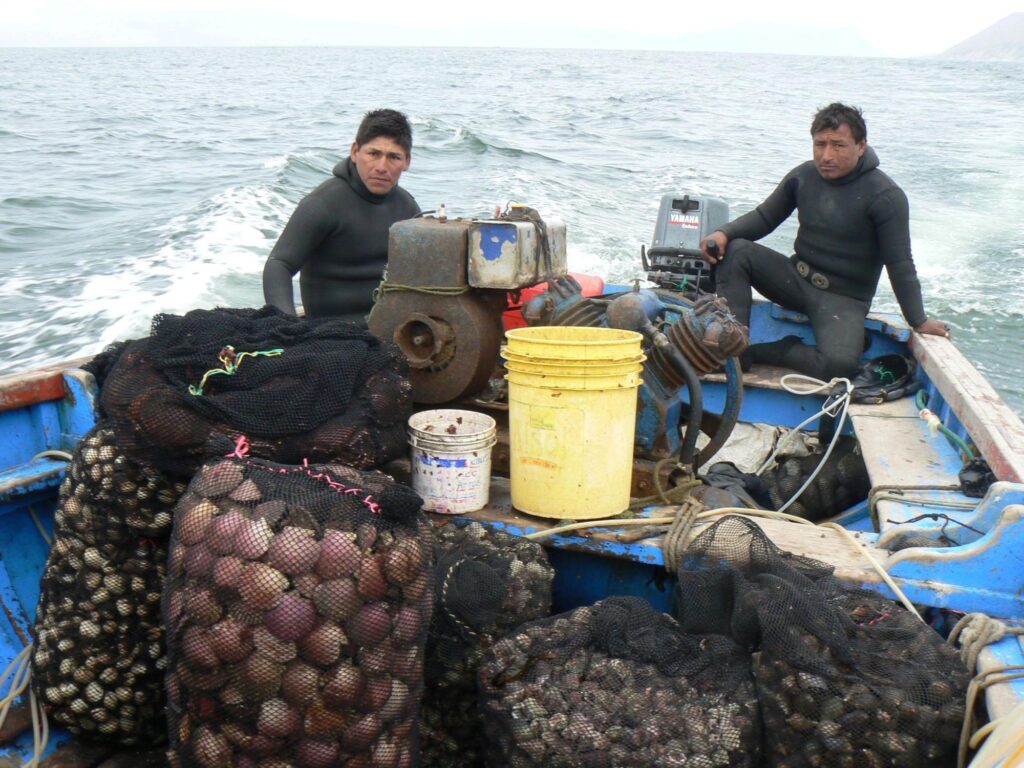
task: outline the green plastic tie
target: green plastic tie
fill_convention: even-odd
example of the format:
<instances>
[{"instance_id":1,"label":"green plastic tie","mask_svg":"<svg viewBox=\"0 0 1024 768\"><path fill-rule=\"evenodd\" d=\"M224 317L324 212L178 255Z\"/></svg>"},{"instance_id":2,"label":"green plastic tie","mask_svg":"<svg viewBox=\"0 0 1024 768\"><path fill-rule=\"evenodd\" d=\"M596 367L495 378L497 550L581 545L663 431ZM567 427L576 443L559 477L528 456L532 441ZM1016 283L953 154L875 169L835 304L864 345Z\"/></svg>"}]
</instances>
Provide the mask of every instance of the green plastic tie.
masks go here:
<instances>
[{"instance_id":1,"label":"green plastic tie","mask_svg":"<svg viewBox=\"0 0 1024 768\"><path fill-rule=\"evenodd\" d=\"M209 378L215 375L235 375L242 362L249 357L271 357L283 355L284 350L279 348L270 350L236 353L234 347L227 344L219 353L218 358L222 364L223 368L215 368L206 372L198 386L190 385L188 389L190 394L194 396L203 396L205 387Z\"/></svg>"}]
</instances>

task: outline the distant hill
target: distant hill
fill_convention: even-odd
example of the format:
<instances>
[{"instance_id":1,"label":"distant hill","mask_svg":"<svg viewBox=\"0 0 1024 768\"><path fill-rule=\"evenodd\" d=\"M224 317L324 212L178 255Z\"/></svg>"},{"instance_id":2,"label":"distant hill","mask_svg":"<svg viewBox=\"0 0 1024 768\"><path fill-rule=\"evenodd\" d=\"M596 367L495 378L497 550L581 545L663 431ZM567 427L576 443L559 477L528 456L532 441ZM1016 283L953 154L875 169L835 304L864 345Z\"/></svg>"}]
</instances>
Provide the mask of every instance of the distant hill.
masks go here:
<instances>
[{"instance_id":1,"label":"distant hill","mask_svg":"<svg viewBox=\"0 0 1024 768\"><path fill-rule=\"evenodd\" d=\"M979 33L937 55L942 58L952 58L982 60L1003 60L1020 61L1024 60L1024 12L1017 12L1006 17Z\"/></svg>"}]
</instances>

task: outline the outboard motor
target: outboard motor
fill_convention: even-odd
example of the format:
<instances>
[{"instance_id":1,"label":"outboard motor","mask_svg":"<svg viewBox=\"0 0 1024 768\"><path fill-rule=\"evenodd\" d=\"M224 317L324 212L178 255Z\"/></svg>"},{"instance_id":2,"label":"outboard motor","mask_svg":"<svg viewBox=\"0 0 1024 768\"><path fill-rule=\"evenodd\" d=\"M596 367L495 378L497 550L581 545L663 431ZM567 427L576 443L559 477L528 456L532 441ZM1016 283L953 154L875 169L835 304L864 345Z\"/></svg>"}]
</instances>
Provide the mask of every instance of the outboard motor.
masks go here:
<instances>
[{"instance_id":1,"label":"outboard motor","mask_svg":"<svg viewBox=\"0 0 1024 768\"><path fill-rule=\"evenodd\" d=\"M700 241L729 220L729 205L719 198L711 197L667 194L662 197L650 248L641 248L641 260L649 281L662 288L680 292L691 297L715 292L714 269L701 257Z\"/></svg>"}]
</instances>

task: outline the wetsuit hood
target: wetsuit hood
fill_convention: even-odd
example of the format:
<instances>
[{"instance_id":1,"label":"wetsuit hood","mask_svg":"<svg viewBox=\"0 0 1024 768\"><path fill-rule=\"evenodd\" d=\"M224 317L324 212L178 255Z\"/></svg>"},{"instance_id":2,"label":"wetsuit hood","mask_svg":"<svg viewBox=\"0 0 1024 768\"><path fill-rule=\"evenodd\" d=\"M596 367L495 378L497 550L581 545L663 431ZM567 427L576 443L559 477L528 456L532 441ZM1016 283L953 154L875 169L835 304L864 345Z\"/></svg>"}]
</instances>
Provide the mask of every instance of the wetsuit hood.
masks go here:
<instances>
[{"instance_id":1,"label":"wetsuit hood","mask_svg":"<svg viewBox=\"0 0 1024 768\"><path fill-rule=\"evenodd\" d=\"M350 157L346 157L335 165L332 174L346 182L358 196L369 202L376 204L382 203L390 199L398 188L397 184L385 194L375 194L366 187Z\"/></svg>"},{"instance_id":2,"label":"wetsuit hood","mask_svg":"<svg viewBox=\"0 0 1024 768\"><path fill-rule=\"evenodd\" d=\"M872 147L869 145L865 147L865 151L855 167L850 173L840 178L832 180L827 179L823 179L826 183L836 185L842 185L850 183L867 173L875 169L879 166L879 159Z\"/></svg>"}]
</instances>

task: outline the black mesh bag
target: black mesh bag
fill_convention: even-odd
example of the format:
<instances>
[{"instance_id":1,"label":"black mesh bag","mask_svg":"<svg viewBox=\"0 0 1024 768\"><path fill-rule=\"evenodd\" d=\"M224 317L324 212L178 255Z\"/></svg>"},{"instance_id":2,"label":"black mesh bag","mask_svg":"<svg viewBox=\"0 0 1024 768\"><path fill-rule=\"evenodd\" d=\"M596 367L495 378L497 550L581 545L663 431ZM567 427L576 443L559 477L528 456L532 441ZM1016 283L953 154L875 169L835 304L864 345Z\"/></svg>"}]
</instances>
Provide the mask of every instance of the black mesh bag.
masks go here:
<instances>
[{"instance_id":1,"label":"black mesh bag","mask_svg":"<svg viewBox=\"0 0 1024 768\"><path fill-rule=\"evenodd\" d=\"M499 531L491 531L475 521L466 525L446 524L434 530L434 545L436 565L435 606L428 637L425 665L426 686L420 720L420 730L423 765L453 768L483 765L482 722L479 713L476 676L482 655L495 641L523 623L549 615L554 571L543 548L538 543Z\"/></svg>"},{"instance_id":2,"label":"black mesh bag","mask_svg":"<svg viewBox=\"0 0 1024 768\"><path fill-rule=\"evenodd\" d=\"M126 344L110 369L101 392L101 406L114 420L119 443L134 460L189 475L205 460L207 442L218 437L246 433L254 455L285 463L336 462L360 468L372 468L406 452L405 420L411 413L411 390L404 358L394 345L384 343L357 325L329 318L299 319L267 306L260 310L238 309L195 310L183 316L156 315L150 337Z\"/></svg>"},{"instance_id":3,"label":"black mesh bag","mask_svg":"<svg viewBox=\"0 0 1024 768\"><path fill-rule=\"evenodd\" d=\"M163 624L160 607L173 505L185 490L185 482L166 476L154 468L135 465L116 447L112 430L101 424L88 433L76 449L61 487L55 518L54 541L43 575L33 634L36 639L32 659L32 686L52 719L76 734L131 745L154 745L166 739L163 686L165 664Z\"/></svg>"},{"instance_id":4,"label":"black mesh bag","mask_svg":"<svg viewBox=\"0 0 1024 768\"><path fill-rule=\"evenodd\" d=\"M778 550L756 524L740 517L726 517L697 536L681 559L676 611L682 626L690 631L727 628L742 645L760 651L756 672L758 692L765 730L765 751L770 765L786 768L810 767L849 768L910 768L954 764L969 675L955 652L936 632L900 606L871 591L846 588L824 564Z\"/></svg>"},{"instance_id":5,"label":"black mesh bag","mask_svg":"<svg viewBox=\"0 0 1024 768\"><path fill-rule=\"evenodd\" d=\"M518 766L627 768L707 766L758 766L759 731L757 707L749 655L724 636L683 634L673 618L654 609L639 597L611 597L594 605L524 625L495 644L483 658L479 674L489 766Z\"/></svg>"},{"instance_id":6,"label":"black mesh bag","mask_svg":"<svg viewBox=\"0 0 1024 768\"><path fill-rule=\"evenodd\" d=\"M843 436L839 440L835 448L812 482L785 512L814 522L835 516L866 499L871 487L865 463L856 439ZM788 458L762 475L773 509L778 509L792 497L822 462L822 453Z\"/></svg>"},{"instance_id":7,"label":"black mesh bag","mask_svg":"<svg viewBox=\"0 0 1024 768\"><path fill-rule=\"evenodd\" d=\"M171 766L290 765L306 768L377 765L408 768L417 764L416 724L423 681L423 653L432 604L432 554L429 530L418 495L379 472L363 472L338 465L280 465L238 455L205 464L176 508L164 603L168 634L168 716Z\"/></svg>"}]
</instances>

